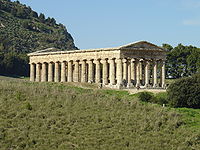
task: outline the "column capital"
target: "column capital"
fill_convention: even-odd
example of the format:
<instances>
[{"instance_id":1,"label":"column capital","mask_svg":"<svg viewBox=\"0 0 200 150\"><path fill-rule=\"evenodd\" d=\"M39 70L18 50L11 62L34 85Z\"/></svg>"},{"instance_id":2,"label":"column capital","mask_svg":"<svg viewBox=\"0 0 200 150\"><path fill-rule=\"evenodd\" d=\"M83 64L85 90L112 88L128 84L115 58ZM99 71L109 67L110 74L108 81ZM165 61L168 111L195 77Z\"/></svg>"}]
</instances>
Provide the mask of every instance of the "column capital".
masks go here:
<instances>
[{"instance_id":1,"label":"column capital","mask_svg":"<svg viewBox=\"0 0 200 150\"><path fill-rule=\"evenodd\" d=\"M138 60L141 62L143 62L145 60L142 58Z\"/></svg>"},{"instance_id":2,"label":"column capital","mask_svg":"<svg viewBox=\"0 0 200 150\"><path fill-rule=\"evenodd\" d=\"M93 62L96 64L100 63L100 59L95 59Z\"/></svg>"},{"instance_id":3,"label":"column capital","mask_svg":"<svg viewBox=\"0 0 200 150\"><path fill-rule=\"evenodd\" d=\"M127 61L126 57L125 59L124 57L122 60L123 63L126 63Z\"/></svg>"},{"instance_id":4,"label":"column capital","mask_svg":"<svg viewBox=\"0 0 200 150\"><path fill-rule=\"evenodd\" d=\"M100 62L104 64L105 63L107 63L107 59L101 59Z\"/></svg>"}]
</instances>

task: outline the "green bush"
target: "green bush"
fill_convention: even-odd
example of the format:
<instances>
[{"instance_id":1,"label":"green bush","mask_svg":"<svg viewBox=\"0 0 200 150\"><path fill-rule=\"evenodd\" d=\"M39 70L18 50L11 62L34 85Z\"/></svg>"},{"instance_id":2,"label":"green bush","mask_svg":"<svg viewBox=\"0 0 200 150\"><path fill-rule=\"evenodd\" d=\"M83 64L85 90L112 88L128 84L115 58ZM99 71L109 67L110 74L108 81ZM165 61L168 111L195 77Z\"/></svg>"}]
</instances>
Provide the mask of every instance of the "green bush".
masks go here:
<instances>
[{"instance_id":1,"label":"green bush","mask_svg":"<svg viewBox=\"0 0 200 150\"><path fill-rule=\"evenodd\" d=\"M139 100L143 101L144 102L151 102L151 101L153 97L153 95L151 93L147 92L142 92L140 93L139 94Z\"/></svg>"},{"instance_id":2,"label":"green bush","mask_svg":"<svg viewBox=\"0 0 200 150\"><path fill-rule=\"evenodd\" d=\"M191 77L183 78L176 81L170 85L167 91L168 95L168 97L169 105L173 107L179 107L196 108L200 108L200 74L196 74Z\"/></svg>"}]
</instances>

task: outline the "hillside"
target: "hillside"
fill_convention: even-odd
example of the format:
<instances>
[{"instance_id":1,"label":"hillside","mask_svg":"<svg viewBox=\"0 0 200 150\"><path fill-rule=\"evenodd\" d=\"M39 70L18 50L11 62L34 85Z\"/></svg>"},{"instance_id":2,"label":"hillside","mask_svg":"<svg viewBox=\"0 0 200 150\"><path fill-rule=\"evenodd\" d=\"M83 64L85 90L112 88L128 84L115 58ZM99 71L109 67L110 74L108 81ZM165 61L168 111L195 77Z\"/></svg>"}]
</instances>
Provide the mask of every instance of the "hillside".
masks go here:
<instances>
[{"instance_id":1,"label":"hillside","mask_svg":"<svg viewBox=\"0 0 200 150\"><path fill-rule=\"evenodd\" d=\"M23 52L27 53L28 52L32 52L41 49L52 47L54 47L65 50L70 49L77 49L74 44L72 36L68 33L64 25L60 24L57 24L55 18L45 18L45 15L43 14L38 15L37 12L33 11L31 8L21 4L17 1L15 2L11 2L8 0L0 0L0 51L4 50L7 51L13 51L22 53Z\"/></svg>"},{"instance_id":2,"label":"hillside","mask_svg":"<svg viewBox=\"0 0 200 150\"><path fill-rule=\"evenodd\" d=\"M55 19L48 17L46 18L44 14L39 14L31 9L31 8L26 6L22 4L18 1L12 2L9 0L0 0L0 75L7 75L11 76L15 75L20 76L29 76L29 69L27 53L42 49L53 47L63 50L78 49L75 45L72 36L67 31L66 27L61 24L57 24Z\"/></svg>"},{"instance_id":3,"label":"hillside","mask_svg":"<svg viewBox=\"0 0 200 150\"><path fill-rule=\"evenodd\" d=\"M198 120L195 118L199 118L199 110L186 109L180 110L166 108L156 105L138 102L136 95L128 95L127 91L104 90L100 90L90 85L86 85L87 89L78 87L68 83L63 84L59 83L32 83L24 80L5 78L0 78L0 149L27 149L25 150L36 149L48 150L63 149L115 149L158 150L169 150L173 149L188 150L200 149L200 133ZM181 115L178 111L185 112Z\"/></svg>"}]
</instances>

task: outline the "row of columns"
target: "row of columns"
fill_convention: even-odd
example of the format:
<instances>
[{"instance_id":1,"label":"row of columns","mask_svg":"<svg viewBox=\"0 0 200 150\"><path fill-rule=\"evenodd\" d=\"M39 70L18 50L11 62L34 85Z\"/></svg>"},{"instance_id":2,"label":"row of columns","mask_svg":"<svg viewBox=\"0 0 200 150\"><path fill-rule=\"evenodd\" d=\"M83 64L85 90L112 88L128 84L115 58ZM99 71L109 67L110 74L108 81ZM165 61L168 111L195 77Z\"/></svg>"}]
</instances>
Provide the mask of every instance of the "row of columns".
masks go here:
<instances>
[{"instance_id":1,"label":"row of columns","mask_svg":"<svg viewBox=\"0 0 200 150\"><path fill-rule=\"evenodd\" d=\"M70 82L90 82L101 83L104 85L113 85L129 87L134 87L132 86L138 87L142 85L145 87L165 87L165 62L162 60L154 60L132 59L106 59L102 60L98 59L99 60L91 60L85 61L87 60L78 61L80 60L73 61L69 61L45 63L36 63L38 64L31 63L30 70L30 80L40 82ZM158 84L158 71L160 74L160 81Z\"/></svg>"}]
</instances>

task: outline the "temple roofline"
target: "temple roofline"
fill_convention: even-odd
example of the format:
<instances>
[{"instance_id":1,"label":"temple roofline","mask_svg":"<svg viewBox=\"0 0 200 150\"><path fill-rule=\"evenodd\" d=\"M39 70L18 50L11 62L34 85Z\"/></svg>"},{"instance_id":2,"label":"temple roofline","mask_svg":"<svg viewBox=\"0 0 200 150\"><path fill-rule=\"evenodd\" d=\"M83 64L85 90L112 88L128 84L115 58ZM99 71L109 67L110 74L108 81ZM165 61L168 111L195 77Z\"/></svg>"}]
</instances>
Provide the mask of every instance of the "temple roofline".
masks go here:
<instances>
[{"instance_id":1,"label":"temple roofline","mask_svg":"<svg viewBox=\"0 0 200 150\"><path fill-rule=\"evenodd\" d=\"M46 55L62 54L79 53L90 52L107 51L111 51L128 50L149 50L162 51L166 51L165 49L158 46L149 42L145 41L137 41L139 42L130 43L126 45L118 46L120 47L104 48L87 49L77 50L72 50L62 51L56 48L49 48L42 50L37 51L32 53L29 53L28 56ZM152 47L147 48L145 47L133 47L136 46L138 44L147 44Z\"/></svg>"}]
</instances>

